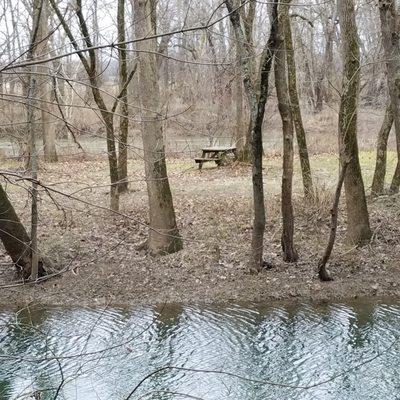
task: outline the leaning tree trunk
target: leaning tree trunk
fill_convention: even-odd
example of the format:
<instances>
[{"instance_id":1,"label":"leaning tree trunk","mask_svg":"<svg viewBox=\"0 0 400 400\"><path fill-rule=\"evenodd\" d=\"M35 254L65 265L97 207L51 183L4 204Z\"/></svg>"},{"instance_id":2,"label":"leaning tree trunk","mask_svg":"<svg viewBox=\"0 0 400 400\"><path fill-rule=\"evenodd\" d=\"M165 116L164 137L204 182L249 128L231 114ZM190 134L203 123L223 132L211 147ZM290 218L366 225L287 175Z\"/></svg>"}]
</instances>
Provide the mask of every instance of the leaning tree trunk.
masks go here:
<instances>
[{"instance_id":1,"label":"leaning tree trunk","mask_svg":"<svg viewBox=\"0 0 400 400\"><path fill-rule=\"evenodd\" d=\"M345 188L347 215L347 236L349 241L354 244L365 244L371 237L371 232L363 180L359 160L357 137L357 104L359 92L360 72L360 57L354 5L353 0L338 0L338 9L341 26L340 32L341 36L343 64L344 71L343 71L342 94L339 115L339 142L340 158L342 167L348 162L344 183Z\"/></svg>"},{"instance_id":2,"label":"leaning tree trunk","mask_svg":"<svg viewBox=\"0 0 400 400\"><path fill-rule=\"evenodd\" d=\"M371 193L373 197L378 196L384 194L384 185L386 172L387 154L387 147L389 135L393 124L393 114L391 110L391 106L389 102L386 108L384 119L382 125L378 134L377 144L376 159L376 163L374 175L372 184L371 189Z\"/></svg>"},{"instance_id":3,"label":"leaning tree trunk","mask_svg":"<svg viewBox=\"0 0 400 400\"><path fill-rule=\"evenodd\" d=\"M125 41L125 0L118 0L117 24L118 28L118 42L122 43L118 46L119 64L119 74L120 96L120 103L119 101L120 109L119 137L118 148L119 153L118 156L118 178L119 176L118 189L119 193L124 193L128 191L127 168L127 143L129 124L128 91L126 84L128 79L127 68L127 53Z\"/></svg>"},{"instance_id":4,"label":"leaning tree trunk","mask_svg":"<svg viewBox=\"0 0 400 400\"><path fill-rule=\"evenodd\" d=\"M287 0L288 5L282 6L282 24L284 31L286 54L288 73L288 88L289 92L291 113L296 132L296 137L298 146L302 175L305 197L311 200L314 196L313 183L307 145L306 135L302 119L301 111L299 103L299 98L297 88L297 75L293 44L291 25L289 14L289 5L291 0Z\"/></svg>"},{"instance_id":5,"label":"leaning tree trunk","mask_svg":"<svg viewBox=\"0 0 400 400\"><path fill-rule=\"evenodd\" d=\"M31 258L30 239L25 229L17 215L3 187L0 184L0 238L8 255L9 255L16 266L19 273L26 279L30 278L31 270Z\"/></svg>"},{"instance_id":6,"label":"leaning tree trunk","mask_svg":"<svg viewBox=\"0 0 400 400\"><path fill-rule=\"evenodd\" d=\"M158 113L159 107L159 90L156 57L156 39L138 41L137 46L139 58L138 74L141 111L141 122L147 190L149 199L150 219L149 236L147 244L149 252L153 254L164 254L179 251L182 247L182 241L178 231L171 192L167 174L162 126ZM135 20L135 32L137 37L144 37L150 35L155 35L155 0L134 0Z\"/></svg>"},{"instance_id":7,"label":"leaning tree trunk","mask_svg":"<svg viewBox=\"0 0 400 400\"><path fill-rule=\"evenodd\" d=\"M280 5L279 10L277 44L277 51L278 55L275 59L275 63L274 67L275 73L275 83L278 102L278 106L282 121L283 141L283 164L282 187L282 217L283 223L282 242L282 246L285 262L294 262L298 260L298 255L295 248L293 239L294 233L294 217L292 201L293 160L293 125L286 76L285 48L284 35L285 16L288 11L288 3Z\"/></svg>"},{"instance_id":8,"label":"leaning tree trunk","mask_svg":"<svg viewBox=\"0 0 400 400\"><path fill-rule=\"evenodd\" d=\"M400 26L399 21L399 16L396 9L396 5L394 0L379 0L380 19L381 23L382 41L386 61L388 86L391 106L393 116L396 135L398 161L391 185L390 190L393 193L398 193L400 185L400 49L399 30Z\"/></svg>"},{"instance_id":9,"label":"leaning tree trunk","mask_svg":"<svg viewBox=\"0 0 400 400\"><path fill-rule=\"evenodd\" d=\"M86 51L82 52L68 23L63 14L60 10L55 0L48 0L73 47L77 54L88 76L93 97L98 108L106 131L107 151L109 165L110 187L110 209L117 212L119 208L119 198L118 183L119 179L118 172L118 160L115 141L115 134L113 116L113 112L108 109L100 89L99 74L96 51L94 48L85 18L83 14L82 4L82 0L76 0L76 7L74 10L79 21L80 32L83 36L86 47ZM87 52L88 56L83 55Z\"/></svg>"}]
</instances>

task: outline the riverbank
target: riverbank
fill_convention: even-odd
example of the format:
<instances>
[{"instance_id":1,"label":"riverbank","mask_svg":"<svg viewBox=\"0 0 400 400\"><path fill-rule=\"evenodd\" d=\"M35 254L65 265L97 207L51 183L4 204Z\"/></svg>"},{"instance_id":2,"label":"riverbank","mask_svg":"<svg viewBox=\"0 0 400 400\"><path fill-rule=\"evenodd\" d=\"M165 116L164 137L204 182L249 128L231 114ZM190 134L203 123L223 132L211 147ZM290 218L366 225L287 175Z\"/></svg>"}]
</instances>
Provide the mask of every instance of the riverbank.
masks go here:
<instances>
[{"instance_id":1,"label":"riverbank","mask_svg":"<svg viewBox=\"0 0 400 400\"><path fill-rule=\"evenodd\" d=\"M130 162L130 192L121 197L121 216L108 212L107 164L105 160L62 162L52 165L46 164L40 174L42 181L68 196L54 193L51 198L42 193L40 205L39 241L42 252L53 258L62 274L38 285L16 286L13 268L5 255L1 255L0 290L0 305L25 304L33 302L56 305L149 304L169 302L196 303L251 302L280 300L307 301L345 300L371 296L400 298L400 196L385 196L368 202L374 235L370 245L358 249L346 244L344 215L341 211L337 240L329 267L335 281L321 284L317 276L317 263L325 248L329 232L329 213L333 190L337 177L337 160L335 155L319 155L311 158L319 198L314 204L305 204L302 194L298 163L296 160L294 200L296 218L295 227L295 241L301 260L294 265L282 262L280 246L280 158L266 160L265 180L267 213L265 257L274 267L257 275L248 274L247 263L251 233L251 178L249 166L235 164L218 169L207 165L201 174L190 160L175 159L168 162L169 171L177 217L185 247L181 252L163 257L154 258L135 248L146 238L147 200L143 169L139 162ZM7 190L25 224L29 223L29 211L28 196L24 188L8 185ZM360 154L367 188L370 184L374 161L372 152ZM389 154L389 178L395 165L394 154ZM9 169L18 167L10 164Z\"/></svg>"}]
</instances>

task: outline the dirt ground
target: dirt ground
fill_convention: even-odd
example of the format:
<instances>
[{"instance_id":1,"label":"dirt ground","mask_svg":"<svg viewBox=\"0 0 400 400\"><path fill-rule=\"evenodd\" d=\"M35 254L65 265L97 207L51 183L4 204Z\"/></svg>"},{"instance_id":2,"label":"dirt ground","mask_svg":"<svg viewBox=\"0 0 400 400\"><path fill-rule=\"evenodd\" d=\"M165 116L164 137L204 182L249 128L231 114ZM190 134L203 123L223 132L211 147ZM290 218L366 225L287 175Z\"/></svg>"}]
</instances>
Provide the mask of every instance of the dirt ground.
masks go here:
<instances>
[{"instance_id":1,"label":"dirt ground","mask_svg":"<svg viewBox=\"0 0 400 400\"><path fill-rule=\"evenodd\" d=\"M250 166L241 164L232 164L218 169L208 164L200 174L191 159L169 159L168 165L178 222L184 242L184 249L178 253L155 258L135 249L147 236L147 199L143 168L139 161L131 161L129 165L130 192L121 197L121 213L117 215L108 211L107 162L103 159L84 161L63 161L53 165L43 163L39 178L50 187L67 195L52 192L52 197L41 192L39 238L41 251L53 259L58 269L64 272L38 285L20 285L16 280L14 268L2 250L0 258L0 305L24 305L33 302L55 305L151 304L169 302L200 303L249 302L262 302L287 299L300 302L309 300L326 301L376 296L396 298L400 297L400 196L384 196L369 202L373 239L368 246L358 249L347 244L345 234L345 216L341 213L337 240L329 266L335 281L321 284L317 276L317 263L325 248L329 230L329 213L333 190L337 177L337 158L331 154L313 156L312 161L319 198L312 204L304 203L297 159L296 163L294 196L296 220L295 225L295 241L301 260L294 264L283 263L280 246L280 158L266 159L265 180L267 212L267 224L265 238L265 259L275 266L257 275L250 275L246 266L250 245L252 208ZM29 198L25 187L8 184L7 190L25 224L29 224ZM366 185L370 185L374 162L374 153L363 152L361 156ZM389 154L389 180L395 165L395 154ZM16 170L19 165L9 162L7 169Z\"/></svg>"}]
</instances>

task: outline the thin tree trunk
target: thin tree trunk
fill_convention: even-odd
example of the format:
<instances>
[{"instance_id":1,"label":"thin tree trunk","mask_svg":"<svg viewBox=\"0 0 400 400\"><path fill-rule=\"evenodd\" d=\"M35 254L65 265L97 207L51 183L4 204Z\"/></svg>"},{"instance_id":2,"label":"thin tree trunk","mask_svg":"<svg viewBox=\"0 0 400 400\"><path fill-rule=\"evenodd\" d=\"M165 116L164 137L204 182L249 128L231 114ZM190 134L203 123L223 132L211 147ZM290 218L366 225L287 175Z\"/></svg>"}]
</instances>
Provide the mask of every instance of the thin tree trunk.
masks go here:
<instances>
[{"instance_id":1,"label":"thin tree trunk","mask_svg":"<svg viewBox=\"0 0 400 400\"><path fill-rule=\"evenodd\" d=\"M316 103L313 80L309 61L308 56L305 50L305 46L300 36L297 36L298 41L302 56L304 64L305 84L305 90L308 96L308 104L314 108L315 110Z\"/></svg>"},{"instance_id":2,"label":"thin tree trunk","mask_svg":"<svg viewBox=\"0 0 400 400\"><path fill-rule=\"evenodd\" d=\"M35 73L37 68L31 65L30 71L27 95L28 100L27 107L27 122L29 146L30 150L30 167L32 180L31 197L31 235L30 240L31 268L30 275L31 279L36 280L39 276L39 270L37 248L38 207L38 192L37 188L38 166L38 155L36 145L36 129L34 121L34 111L35 99L37 91L37 85ZM27 60L33 60L38 52L38 43L40 46L43 42L43 16L45 12L45 0L34 0L32 12L33 18L32 29L29 48L27 54Z\"/></svg>"},{"instance_id":3,"label":"thin tree trunk","mask_svg":"<svg viewBox=\"0 0 400 400\"><path fill-rule=\"evenodd\" d=\"M380 22L381 22L382 42L386 61L387 73L387 78L391 107L393 115L396 137L398 161L391 185L390 189L391 193L398 193L400 185L400 89L399 85L400 67L400 49L399 32L400 26L399 21L399 17L394 0L379 0Z\"/></svg>"},{"instance_id":4,"label":"thin tree trunk","mask_svg":"<svg viewBox=\"0 0 400 400\"><path fill-rule=\"evenodd\" d=\"M387 153L387 148L388 140L391 129L393 125L393 114L391 110L391 106L389 102L386 108L384 119L382 125L378 134L377 144L376 159L376 163L374 175L372 184L371 189L371 194L375 197L384 194L384 186L386 173Z\"/></svg>"},{"instance_id":5,"label":"thin tree trunk","mask_svg":"<svg viewBox=\"0 0 400 400\"><path fill-rule=\"evenodd\" d=\"M296 132L297 141L303 181L304 193L306 198L311 199L314 197L314 192L312 176L308 152L306 136L305 130L303 124L297 88L297 75L292 36L291 23L289 16L289 5L291 0L289 0L287 6L282 6L282 24L284 31L286 51L286 55L288 72L288 88L289 92L291 113Z\"/></svg>"},{"instance_id":6,"label":"thin tree trunk","mask_svg":"<svg viewBox=\"0 0 400 400\"><path fill-rule=\"evenodd\" d=\"M248 100L250 111L250 121L252 144L252 173L254 213L251 249L252 250L249 262L249 267L251 271L260 271L264 265L263 256L265 221L265 214L264 193L262 171L262 157L263 153L262 138L262 126L265 112L265 108L268 95L268 82L272 64L274 58L276 46L277 12L277 3L273 3L271 14L271 28L269 38L264 48L261 56L259 72L259 81L256 86L252 79L249 49L244 45L245 41L245 34L242 27L241 18L239 12L235 11L232 1L227 0L225 3L227 8L232 25L234 30L240 56L240 63L244 86Z\"/></svg>"},{"instance_id":7,"label":"thin tree trunk","mask_svg":"<svg viewBox=\"0 0 400 400\"><path fill-rule=\"evenodd\" d=\"M52 112L51 97L51 79L45 75L48 73L48 66L42 65L37 67L38 72L44 74L37 77L37 94L40 99L41 125L42 138L44 147L44 159L48 162L57 162L58 158L56 150L56 133L54 121L51 120L50 113ZM43 0L43 4L39 24L37 36L36 56L40 58L47 58L49 36L48 19L49 19L48 4L48 0Z\"/></svg>"},{"instance_id":8,"label":"thin tree trunk","mask_svg":"<svg viewBox=\"0 0 400 400\"><path fill-rule=\"evenodd\" d=\"M34 123L34 111L33 106L36 89L36 79L33 73L29 76L28 97L27 122L30 144L30 162L32 182L31 195L31 239L30 243L31 251L31 278L35 281L38 277L38 271L37 238L38 216L38 205L37 207L38 199L37 181L38 173L38 157L36 145L36 131ZM34 8L36 3L40 2L40 0L36 0L34 3ZM31 67L31 71L34 71L35 67Z\"/></svg>"},{"instance_id":9,"label":"thin tree trunk","mask_svg":"<svg viewBox=\"0 0 400 400\"><path fill-rule=\"evenodd\" d=\"M285 17L287 14L288 3L281 3L279 10L277 44L277 53L278 55L275 59L274 72L275 70L275 83L278 102L278 106L282 121L283 141L283 164L282 187L282 218L283 222L282 243L282 248L285 262L296 262L298 259L298 255L294 245L294 217L292 201L293 160L293 124L288 93L286 74L284 31Z\"/></svg>"},{"instance_id":10,"label":"thin tree trunk","mask_svg":"<svg viewBox=\"0 0 400 400\"><path fill-rule=\"evenodd\" d=\"M244 115L243 98L243 80L241 74L240 59L240 55L237 49L236 51L236 60L237 64L236 68L235 87L235 96L236 114L235 118L236 120L236 128L235 141L239 151L243 151L244 146L245 142L243 132L244 134L244 123L243 119Z\"/></svg>"},{"instance_id":11,"label":"thin tree trunk","mask_svg":"<svg viewBox=\"0 0 400 400\"><path fill-rule=\"evenodd\" d=\"M254 86L257 80L255 60L256 60L255 52L253 42L253 34L254 22L256 14L256 0L251 0L248 2L247 13L245 7L238 8L238 17L241 22L242 36L242 40L239 44L235 31L236 43L236 56L239 67L244 63L242 59L244 54L243 49L245 49L247 59L246 62L249 74L250 81ZM243 117L242 120L242 131L238 149L238 158L242 161L251 161L252 145L252 133L254 125L255 112L253 112L250 105L250 118L246 128L243 123ZM232 7L238 6L238 1L232 3Z\"/></svg>"},{"instance_id":12,"label":"thin tree trunk","mask_svg":"<svg viewBox=\"0 0 400 400\"><path fill-rule=\"evenodd\" d=\"M118 46L119 62L119 76L120 94L121 98L119 103L120 107L119 141L118 146L119 153L118 158L118 174L119 178L118 189L119 193L127 192L128 188L127 171L127 142L129 125L128 92L126 85L128 79L127 68L127 57L126 44L122 44ZM118 40L120 43L125 42L125 0L118 0L117 27L118 25Z\"/></svg>"},{"instance_id":13,"label":"thin tree trunk","mask_svg":"<svg viewBox=\"0 0 400 400\"><path fill-rule=\"evenodd\" d=\"M315 112L321 112L323 107L323 98L326 97L326 93L324 93L324 81L330 69L333 58L333 42L335 30L336 17L334 13L333 16L326 19L325 41L325 45L323 62L318 72L315 87L315 94L316 98L315 107Z\"/></svg>"},{"instance_id":14,"label":"thin tree trunk","mask_svg":"<svg viewBox=\"0 0 400 400\"><path fill-rule=\"evenodd\" d=\"M339 116L339 145L341 165L343 166L345 162L349 162L344 182L346 198L347 218L347 236L350 243L361 245L366 243L371 237L371 232L364 186L359 159L357 136L357 105L359 92L360 72L360 57L354 5L353 0L338 0L338 10L339 14L343 59L343 73L342 92Z\"/></svg>"},{"instance_id":15,"label":"thin tree trunk","mask_svg":"<svg viewBox=\"0 0 400 400\"><path fill-rule=\"evenodd\" d=\"M119 198L118 183L119 179L118 172L118 161L115 140L114 124L112 111L108 110L100 90L100 84L98 80L98 73L97 58L89 33L85 19L82 12L82 0L77 0L77 6L75 11L79 21L79 25L87 48L88 48L88 59L81 53L77 53L88 76L94 100L100 112L106 132L107 152L109 165L110 185L110 209L116 211L119 209ZM75 50L80 50L76 40L69 26L57 5L55 0L49 0L51 5L64 29L65 32Z\"/></svg>"},{"instance_id":16,"label":"thin tree trunk","mask_svg":"<svg viewBox=\"0 0 400 400\"><path fill-rule=\"evenodd\" d=\"M333 204L331 211L331 221L330 234L327 246L325 252L318 265L318 269L319 277L321 281L332 281L333 279L328 271L326 267L332 252L336 237L338 218L340 196L347 169L349 163L348 161L343 164L340 172L338 182L335 193Z\"/></svg>"},{"instance_id":17,"label":"thin tree trunk","mask_svg":"<svg viewBox=\"0 0 400 400\"><path fill-rule=\"evenodd\" d=\"M159 109L159 92L157 66L155 53L156 49L156 39L137 42L139 61L138 69L139 77L139 88L141 108L141 122L147 190L149 199L150 225L148 242L146 243L151 254L164 254L179 251L182 247L182 241L177 227L172 196L168 179L165 157L164 141L161 121L156 113ZM137 38L155 34L154 20L155 16L155 0L134 0L135 20L135 31Z\"/></svg>"}]
</instances>

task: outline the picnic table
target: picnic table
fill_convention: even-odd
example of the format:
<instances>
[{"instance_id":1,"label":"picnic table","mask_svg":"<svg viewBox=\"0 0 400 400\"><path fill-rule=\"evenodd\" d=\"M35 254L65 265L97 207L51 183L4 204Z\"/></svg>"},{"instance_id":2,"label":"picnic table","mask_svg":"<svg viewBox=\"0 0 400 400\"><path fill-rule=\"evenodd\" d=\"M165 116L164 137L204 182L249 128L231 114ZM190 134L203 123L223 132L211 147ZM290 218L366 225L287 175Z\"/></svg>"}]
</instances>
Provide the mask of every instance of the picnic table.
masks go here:
<instances>
[{"instance_id":1,"label":"picnic table","mask_svg":"<svg viewBox=\"0 0 400 400\"><path fill-rule=\"evenodd\" d=\"M199 170L202 170L203 163L212 161L216 163L218 167L221 165L224 159L228 155L233 155L235 159L237 155L236 153L237 149L236 147L207 147L202 149L202 157L195 158L195 162L199 165Z\"/></svg>"}]
</instances>

